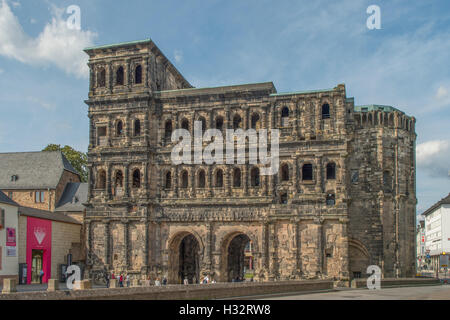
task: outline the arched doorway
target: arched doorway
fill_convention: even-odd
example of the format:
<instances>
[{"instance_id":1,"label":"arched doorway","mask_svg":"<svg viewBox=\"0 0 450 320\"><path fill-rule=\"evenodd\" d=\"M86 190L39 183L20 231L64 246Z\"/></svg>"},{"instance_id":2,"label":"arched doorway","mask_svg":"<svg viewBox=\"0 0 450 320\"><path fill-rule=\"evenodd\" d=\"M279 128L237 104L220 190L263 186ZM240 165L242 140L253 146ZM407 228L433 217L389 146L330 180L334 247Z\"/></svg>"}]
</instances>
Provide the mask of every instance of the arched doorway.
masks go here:
<instances>
[{"instance_id":1,"label":"arched doorway","mask_svg":"<svg viewBox=\"0 0 450 320\"><path fill-rule=\"evenodd\" d=\"M200 254L201 250L200 245L196 237L192 234L188 232L177 235L171 242L170 249L169 266L169 283L177 284L181 284L186 277L191 285L193 283L198 283L200 275Z\"/></svg>"},{"instance_id":2,"label":"arched doorway","mask_svg":"<svg viewBox=\"0 0 450 320\"><path fill-rule=\"evenodd\" d=\"M238 280L243 280L246 278L246 274L251 274L254 269L254 263L252 243L250 239L247 235L241 233L230 236L228 240L228 244L224 253L226 257L223 262L223 266L225 270L223 270L223 280L230 282Z\"/></svg>"},{"instance_id":3,"label":"arched doorway","mask_svg":"<svg viewBox=\"0 0 450 320\"><path fill-rule=\"evenodd\" d=\"M370 256L367 250L363 244L359 241L350 238L349 243L349 265L350 277L351 279L358 278L367 278L367 268L370 264Z\"/></svg>"}]
</instances>

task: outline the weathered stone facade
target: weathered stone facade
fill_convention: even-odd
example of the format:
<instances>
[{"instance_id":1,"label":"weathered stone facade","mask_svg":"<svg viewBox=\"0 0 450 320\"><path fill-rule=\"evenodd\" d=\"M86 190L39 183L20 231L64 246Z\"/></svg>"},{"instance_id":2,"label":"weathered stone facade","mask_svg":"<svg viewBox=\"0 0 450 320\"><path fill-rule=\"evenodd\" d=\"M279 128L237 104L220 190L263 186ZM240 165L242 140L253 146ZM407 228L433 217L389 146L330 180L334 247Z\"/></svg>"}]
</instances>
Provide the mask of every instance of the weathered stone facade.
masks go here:
<instances>
[{"instance_id":1,"label":"weathered stone facade","mask_svg":"<svg viewBox=\"0 0 450 320\"><path fill-rule=\"evenodd\" d=\"M237 265L245 243L251 240L255 280L278 280L312 278L330 278L341 280L364 276L368 264L377 264L382 268L384 276L411 276L414 272L415 184L415 120L394 108L381 106L355 107L353 98L346 98L345 86L341 84L333 89L279 94L271 82L223 87L194 89L164 56L151 40L87 49L91 73L89 97L90 141L88 154L90 177L86 219L87 263L92 273L107 269L142 276L167 276L170 283L180 283L185 276L191 281L207 274L219 281L230 281L240 270ZM174 129L185 128L194 133L194 121L202 121L206 128L280 129L280 172L273 176L260 176L256 165L247 164L221 165L173 165L170 157L173 146L170 137Z\"/></svg>"}]
</instances>

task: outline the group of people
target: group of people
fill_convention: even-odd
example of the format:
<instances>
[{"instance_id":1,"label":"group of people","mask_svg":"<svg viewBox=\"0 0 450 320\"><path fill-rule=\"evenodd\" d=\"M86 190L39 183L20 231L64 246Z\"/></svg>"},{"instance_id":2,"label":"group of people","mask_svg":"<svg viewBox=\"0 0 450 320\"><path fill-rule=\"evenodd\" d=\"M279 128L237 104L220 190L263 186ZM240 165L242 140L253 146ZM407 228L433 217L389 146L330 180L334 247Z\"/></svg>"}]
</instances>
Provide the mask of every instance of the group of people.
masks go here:
<instances>
[{"instance_id":1,"label":"group of people","mask_svg":"<svg viewBox=\"0 0 450 320\"><path fill-rule=\"evenodd\" d=\"M208 276L205 276L200 282L200 284L213 284L217 282L214 279L210 280ZM188 278L184 278L183 283L184 285L188 285L189 283L189 282ZM194 276L193 280L193 284L197 284L197 280Z\"/></svg>"},{"instance_id":2,"label":"group of people","mask_svg":"<svg viewBox=\"0 0 450 320\"><path fill-rule=\"evenodd\" d=\"M125 282L127 287L130 287L131 282L130 276L127 274L124 276L121 272L119 276L116 276L113 271L110 276L109 273L105 273L105 279L107 287L109 287L110 281L110 279L117 279L118 281L119 287L124 287L124 282Z\"/></svg>"}]
</instances>

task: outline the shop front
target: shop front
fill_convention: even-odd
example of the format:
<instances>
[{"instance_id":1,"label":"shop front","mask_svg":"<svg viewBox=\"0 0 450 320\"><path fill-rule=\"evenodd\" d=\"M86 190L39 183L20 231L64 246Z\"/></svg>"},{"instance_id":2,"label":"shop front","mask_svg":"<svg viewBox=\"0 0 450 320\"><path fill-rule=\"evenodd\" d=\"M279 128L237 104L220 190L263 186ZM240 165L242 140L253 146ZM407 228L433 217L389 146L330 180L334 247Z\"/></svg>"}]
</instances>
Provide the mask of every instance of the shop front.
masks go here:
<instances>
[{"instance_id":1,"label":"shop front","mask_svg":"<svg viewBox=\"0 0 450 320\"><path fill-rule=\"evenodd\" d=\"M52 247L52 221L31 217L27 217L27 235L26 252L27 274L27 284L47 283L50 278L51 273L52 253L51 251Z\"/></svg>"}]
</instances>

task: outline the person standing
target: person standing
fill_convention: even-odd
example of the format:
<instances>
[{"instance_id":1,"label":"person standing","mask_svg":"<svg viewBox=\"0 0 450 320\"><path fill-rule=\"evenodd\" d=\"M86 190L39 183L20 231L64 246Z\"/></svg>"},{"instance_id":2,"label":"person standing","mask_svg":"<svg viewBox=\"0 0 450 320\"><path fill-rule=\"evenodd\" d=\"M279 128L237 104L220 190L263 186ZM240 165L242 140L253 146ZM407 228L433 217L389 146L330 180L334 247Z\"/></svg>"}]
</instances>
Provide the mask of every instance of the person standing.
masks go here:
<instances>
[{"instance_id":1,"label":"person standing","mask_svg":"<svg viewBox=\"0 0 450 320\"><path fill-rule=\"evenodd\" d=\"M127 273L126 277L126 281L127 287L130 287L130 277Z\"/></svg>"},{"instance_id":2,"label":"person standing","mask_svg":"<svg viewBox=\"0 0 450 320\"><path fill-rule=\"evenodd\" d=\"M184 278L184 282L183 280L184 285L188 285L189 283L188 279L186 278Z\"/></svg>"},{"instance_id":3,"label":"person standing","mask_svg":"<svg viewBox=\"0 0 450 320\"><path fill-rule=\"evenodd\" d=\"M124 275L120 274L119 281L119 287L123 287L123 276Z\"/></svg>"},{"instance_id":4,"label":"person standing","mask_svg":"<svg viewBox=\"0 0 450 320\"><path fill-rule=\"evenodd\" d=\"M162 281L162 285L167 285L167 277L166 279L165 275Z\"/></svg>"},{"instance_id":5,"label":"person standing","mask_svg":"<svg viewBox=\"0 0 450 320\"><path fill-rule=\"evenodd\" d=\"M110 273L106 272L104 274L106 285L106 286L108 289L110 285L110 281L109 274Z\"/></svg>"},{"instance_id":6,"label":"person standing","mask_svg":"<svg viewBox=\"0 0 450 320\"><path fill-rule=\"evenodd\" d=\"M41 269L39 273L40 280L40 284L42 284L44 273L45 272Z\"/></svg>"}]
</instances>

